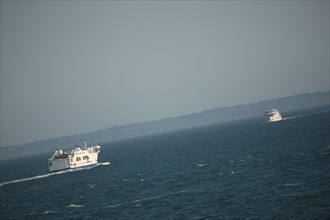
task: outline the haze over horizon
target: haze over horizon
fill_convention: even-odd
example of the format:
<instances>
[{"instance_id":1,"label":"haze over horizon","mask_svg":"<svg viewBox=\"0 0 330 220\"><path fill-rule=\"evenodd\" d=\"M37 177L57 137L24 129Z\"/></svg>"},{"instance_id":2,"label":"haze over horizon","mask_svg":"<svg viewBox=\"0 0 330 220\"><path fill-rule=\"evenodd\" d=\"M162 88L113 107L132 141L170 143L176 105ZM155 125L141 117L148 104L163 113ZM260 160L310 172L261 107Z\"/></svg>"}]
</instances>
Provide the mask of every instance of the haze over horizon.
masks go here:
<instances>
[{"instance_id":1,"label":"haze over horizon","mask_svg":"<svg viewBox=\"0 0 330 220\"><path fill-rule=\"evenodd\" d=\"M43 139L88 132L117 125L156 120L188 114L214 108L252 103L267 99L290 96L303 93L329 91L329 1L269 1L265 2L253 1L178 1L67 1L1 1L1 146L16 145Z\"/></svg>"}]
</instances>

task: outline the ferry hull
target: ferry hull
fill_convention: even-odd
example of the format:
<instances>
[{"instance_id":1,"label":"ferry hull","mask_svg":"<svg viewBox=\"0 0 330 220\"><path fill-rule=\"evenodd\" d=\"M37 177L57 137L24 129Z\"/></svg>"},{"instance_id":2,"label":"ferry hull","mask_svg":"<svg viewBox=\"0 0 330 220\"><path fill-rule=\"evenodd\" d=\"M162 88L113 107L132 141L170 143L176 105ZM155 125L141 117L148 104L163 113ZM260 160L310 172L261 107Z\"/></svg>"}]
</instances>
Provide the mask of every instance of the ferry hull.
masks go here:
<instances>
[{"instance_id":1,"label":"ferry hull","mask_svg":"<svg viewBox=\"0 0 330 220\"><path fill-rule=\"evenodd\" d=\"M266 122L274 122L281 121L283 119L280 117L278 118L269 120Z\"/></svg>"},{"instance_id":2,"label":"ferry hull","mask_svg":"<svg viewBox=\"0 0 330 220\"><path fill-rule=\"evenodd\" d=\"M97 166L97 163L93 163L91 164L84 165L80 166L72 167L68 168L71 170L76 170L87 169L92 168Z\"/></svg>"},{"instance_id":3,"label":"ferry hull","mask_svg":"<svg viewBox=\"0 0 330 220\"><path fill-rule=\"evenodd\" d=\"M94 164L90 164L76 167L70 167L62 169L58 169L50 171L50 173L52 173L68 170L73 170L71 171L80 170L89 169L97 166L97 163L92 163Z\"/></svg>"}]
</instances>

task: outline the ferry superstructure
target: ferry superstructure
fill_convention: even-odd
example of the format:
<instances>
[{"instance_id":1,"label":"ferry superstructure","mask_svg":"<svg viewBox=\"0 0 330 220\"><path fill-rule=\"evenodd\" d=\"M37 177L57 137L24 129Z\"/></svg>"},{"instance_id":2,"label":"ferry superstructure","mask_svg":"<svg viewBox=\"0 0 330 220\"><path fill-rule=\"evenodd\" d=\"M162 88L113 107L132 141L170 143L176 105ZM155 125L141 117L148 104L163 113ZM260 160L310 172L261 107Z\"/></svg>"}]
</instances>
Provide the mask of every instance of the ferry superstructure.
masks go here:
<instances>
[{"instance_id":1,"label":"ferry superstructure","mask_svg":"<svg viewBox=\"0 0 330 220\"><path fill-rule=\"evenodd\" d=\"M85 143L83 147L76 146L76 147L70 151L64 151L60 149L56 149L55 153L53 154L51 158L48 159L48 162L49 172L55 172L57 171L71 169L71 170L80 169L90 168L96 166L98 162L98 155L100 152L100 146L98 145L87 146Z\"/></svg>"},{"instance_id":2,"label":"ferry superstructure","mask_svg":"<svg viewBox=\"0 0 330 220\"><path fill-rule=\"evenodd\" d=\"M282 117L278 109L272 108L271 109L267 111L264 113L266 118L267 118L268 122L273 122L282 120Z\"/></svg>"}]
</instances>

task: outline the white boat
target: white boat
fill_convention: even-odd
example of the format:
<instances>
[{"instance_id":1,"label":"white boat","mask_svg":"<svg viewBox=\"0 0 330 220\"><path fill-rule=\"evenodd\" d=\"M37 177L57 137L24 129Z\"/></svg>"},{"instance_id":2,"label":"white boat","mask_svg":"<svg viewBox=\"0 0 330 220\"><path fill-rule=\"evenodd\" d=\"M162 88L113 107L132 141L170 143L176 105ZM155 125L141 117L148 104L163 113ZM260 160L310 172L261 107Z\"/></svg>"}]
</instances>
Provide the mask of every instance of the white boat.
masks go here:
<instances>
[{"instance_id":1,"label":"white boat","mask_svg":"<svg viewBox=\"0 0 330 220\"><path fill-rule=\"evenodd\" d=\"M48 160L49 172L53 172L62 170L66 170L71 169L69 170L83 169L90 168L96 166L98 162L98 155L100 151L100 147L99 145L87 146L85 142L83 147L76 146L76 147L70 151L63 151L60 149L56 149L55 153Z\"/></svg>"},{"instance_id":2,"label":"white boat","mask_svg":"<svg viewBox=\"0 0 330 220\"><path fill-rule=\"evenodd\" d=\"M267 118L268 122L273 122L282 120L282 117L278 109L272 108L271 109L267 111L264 113L266 118Z\"/></svg>"}]
</instances>

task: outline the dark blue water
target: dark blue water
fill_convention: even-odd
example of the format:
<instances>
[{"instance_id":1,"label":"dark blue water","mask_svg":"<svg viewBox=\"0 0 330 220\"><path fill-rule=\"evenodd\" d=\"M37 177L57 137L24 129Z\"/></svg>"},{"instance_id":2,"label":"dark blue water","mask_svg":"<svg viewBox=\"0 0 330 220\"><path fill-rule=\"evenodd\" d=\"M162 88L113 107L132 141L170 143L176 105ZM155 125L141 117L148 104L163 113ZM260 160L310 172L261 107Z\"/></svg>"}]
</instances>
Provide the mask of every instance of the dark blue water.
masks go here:
<instances>
[{"instance_id":1,"label":"dark blue water","mask_svg":"<svg viewBox=\"0 0 330 220\"><path fill-rule=\"evenodd\" d=\"M12 160L2 161L0 194L1 198L1 219L330 219L330 132L329 111L310 114L298 115L288 115L286 120L274 123L264 123L258 119L216 125L106 144L101 146L100 162L110 162L110 165L101 165L95 168L82 171L68 172L52 175L47 174L47 159L49 155L40 155L20 160Z\"/></svg>"}]
</instances>

